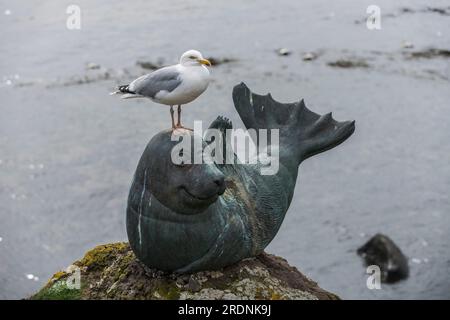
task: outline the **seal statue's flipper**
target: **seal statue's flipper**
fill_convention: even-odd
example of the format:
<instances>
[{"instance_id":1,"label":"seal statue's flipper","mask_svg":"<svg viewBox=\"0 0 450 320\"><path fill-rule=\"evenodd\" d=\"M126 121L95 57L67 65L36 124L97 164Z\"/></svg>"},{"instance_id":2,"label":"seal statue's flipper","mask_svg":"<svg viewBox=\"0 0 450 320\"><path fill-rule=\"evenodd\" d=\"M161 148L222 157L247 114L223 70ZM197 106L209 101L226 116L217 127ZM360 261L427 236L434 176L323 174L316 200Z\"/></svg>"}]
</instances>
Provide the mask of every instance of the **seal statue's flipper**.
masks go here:
<instances>
[{"instance_id":1,"label":"seal statue's flipper","mask_svg":"<svg viewBox=\"0 0 450 320\"><path fill-rule=\"evenodd\" d=\"M253 94L248 87L243 83L235 86L233 90L233 99L235 107L247 129L280 129L280 143L281 147L289 145L298 161L297 165L305 159L314 155L332 148L338 145L344 141L354 132L356 122L352 121L339 122L333 119L330 113L321 116L309 110L305 105L303 100L293 103L281 103L274 100L270 94L264 95ZM297 145L297 148L293 148L292 145Z\"/></svg>"},{"instance_id":2,"label":"seal statue's flipper","mask_svg":"<svg viewBox=\"0 0 450 320\"><path fill-rule=\"evenodd\" d=\"M229 157L233 157L229 159L232 159L236 160L236 156L231 145L231 142L226 139L226 130L231 129L233 128L232 123L228 118L222 116L218 116L210 125L208 129L216 129L220 131L222 141L221 141L223 148L222 152L222 156L226 157L228 151L231 154L227 156ZM211 139L208 137L204 137L206 143L210 143Z\"/></svg>"}]
</instances>

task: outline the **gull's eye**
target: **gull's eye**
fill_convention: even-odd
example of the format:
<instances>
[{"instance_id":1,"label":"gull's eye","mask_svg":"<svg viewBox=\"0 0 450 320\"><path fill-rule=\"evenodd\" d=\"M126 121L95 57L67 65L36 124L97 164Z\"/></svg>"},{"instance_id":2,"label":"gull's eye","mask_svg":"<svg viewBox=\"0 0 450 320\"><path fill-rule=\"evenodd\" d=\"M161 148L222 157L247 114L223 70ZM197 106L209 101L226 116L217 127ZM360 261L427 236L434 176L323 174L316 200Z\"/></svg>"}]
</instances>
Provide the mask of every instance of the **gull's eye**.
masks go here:
<instances>
[{"instance_id":1,"label":"gull's eye","mask_svg":"<svg viewBox=\"0 0 450 320\"><path fill-rule=\"evenodd\" d=\"M189 59L196 59L196 56L192 56L194 55L190 56L189 55Z\"/></svg>"}]
</instances>

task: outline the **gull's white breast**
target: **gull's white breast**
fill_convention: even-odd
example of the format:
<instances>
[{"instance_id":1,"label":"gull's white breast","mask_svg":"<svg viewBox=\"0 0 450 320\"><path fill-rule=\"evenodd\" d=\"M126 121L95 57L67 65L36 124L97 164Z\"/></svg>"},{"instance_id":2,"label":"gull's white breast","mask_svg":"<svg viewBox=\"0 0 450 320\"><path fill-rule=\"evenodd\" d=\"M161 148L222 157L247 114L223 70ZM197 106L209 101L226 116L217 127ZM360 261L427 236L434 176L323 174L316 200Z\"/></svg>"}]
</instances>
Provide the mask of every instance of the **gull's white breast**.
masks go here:
<instances>
[{"instance_id":1,"label":"gull's white breast","mask_svg":"<svg viewBox=\"0 0 450 320\"><path fill-rule=\"evenodd\" d=\"M180 77L183 82L171 92L163 91L158 92L153 99L156 102L168 105L184 105L194 100L206 90L210 81L210 71L204 66L187 66L177 65L176 67L180 73Z\"/></svg>"}]
</instances>

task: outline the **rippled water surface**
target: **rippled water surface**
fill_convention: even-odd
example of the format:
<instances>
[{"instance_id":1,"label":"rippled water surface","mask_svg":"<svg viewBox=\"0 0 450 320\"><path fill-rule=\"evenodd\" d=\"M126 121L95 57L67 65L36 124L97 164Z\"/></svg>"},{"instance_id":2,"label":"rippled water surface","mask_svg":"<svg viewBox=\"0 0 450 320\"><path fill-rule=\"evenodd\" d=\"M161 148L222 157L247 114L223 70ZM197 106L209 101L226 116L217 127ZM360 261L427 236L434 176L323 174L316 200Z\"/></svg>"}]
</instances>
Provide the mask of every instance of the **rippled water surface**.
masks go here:
<instances>
[{"instance_id":1,"label":"rippled water surface","mask_svg":"<svg viewBox=\"0 0 450 320\"><path fill-rule=\"evenodd\" d=\"M212 69L214 80L205 94L183 110L187 126L199 118L209 124L219 114L229 117L236 126L242 126L231 100L231 87L243 80L257 93L271 92L275 99L288 102L304 98L310 108L319 113L332 112L337 120L357 119L356 133L341 146L304 162L301 166L294 199L283 225L268 251L282 256L325 288L345 298L450 298L450 116L450 59L443 54L410 57L412 52L421 52L429 48L450 49L450 11L429 10L448 7L448 1L378 1L382 15L382 30L369 31L364 23L368 1L342 1L331 4L327 1L159 1L76 1L81 9L81 30L67 30L66 25L66 3L59 1L17 1L0 3L0 69L2 98L0 105L0 298L22 298L38 289L56 271L66 266L97 244L125 240L125 209L128 190L139 157L149 139L171 123L167 108L144 101L132 100L122 101L107 94L119 83L125 83L148 71L136 65L137 60L166 64L176 62L179 54L190 48L200 49L207 57L236 59ZM365 270L355 250L378 231L389 235L410 259L411 275L408 280L373 291L367 289ZM333 67L328 64L341 59L360 62L356 68ZM282 47L292 50L291 56L279 56L274 51ZM308 52L316 53L317 59L305 62L301 57ZM97 69L86 69L88 63L100 65Z\"/></svg>"}]
</instances>

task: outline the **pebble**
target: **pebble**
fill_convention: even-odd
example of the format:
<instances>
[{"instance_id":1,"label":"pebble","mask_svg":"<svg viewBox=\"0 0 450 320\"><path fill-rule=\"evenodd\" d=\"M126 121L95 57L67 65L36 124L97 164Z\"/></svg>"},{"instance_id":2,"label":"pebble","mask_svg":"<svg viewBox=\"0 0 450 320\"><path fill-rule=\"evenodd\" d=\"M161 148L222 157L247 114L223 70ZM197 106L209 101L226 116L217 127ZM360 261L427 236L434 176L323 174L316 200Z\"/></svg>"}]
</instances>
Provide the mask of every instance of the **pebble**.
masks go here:
<instances>
[{"instance_id":1,"label":"pebble","mask_svg":"<svg viewBox=\"0 0 450 320\"><path fill-rule=\"evenodd\" d=\"M316 59L317 57L318 56L314 53L312 52L308 52L304 54L303 53L302 59L305 61L311 61Z\"/></svg>"},{"instance_id":2,"label":"pebble","mask_svg":"<svg viewBox=\"0 0 450 320\"><path fill-rule=\"evenodd\" d=\"M407 49L409 49L414 48L414 44L408 41L404 41L402 44L402 48Z\"/></svg>"},{"instance_id":3,"label":"pebble","mask_svg":"<svg viewBox=\"0 0 450 320\"><path fill-rule=\"evenodd\" d=\"M291 51L289 49L285 48L281 48L277 50L278 55L283 56L287 56L291 54Z\"/></svg>"},{"instance_id":4,"label":"pebble","mask_svg":"<svg viewBox=\"0 0 450 320\"><path fill-rule=\"evenodd\" d=\"M187 289L192 292L196 292L200 291L201 287L201 285L197 280L192 277L191 276L187 285Z\"/></svg>"},{"instance_id":5,"label":"pebble","mask_svg":"<svg viewBox=\"0 0 450 320\"><path fill-rule=\"evenodd\" d=\"M87 64L86 67L89 70L100 69L100 65L92 62L91 62Z\"/></svg>"}]
</instances>

